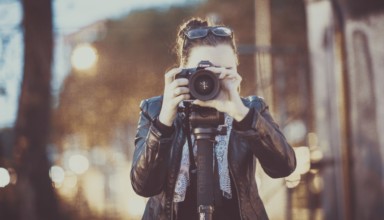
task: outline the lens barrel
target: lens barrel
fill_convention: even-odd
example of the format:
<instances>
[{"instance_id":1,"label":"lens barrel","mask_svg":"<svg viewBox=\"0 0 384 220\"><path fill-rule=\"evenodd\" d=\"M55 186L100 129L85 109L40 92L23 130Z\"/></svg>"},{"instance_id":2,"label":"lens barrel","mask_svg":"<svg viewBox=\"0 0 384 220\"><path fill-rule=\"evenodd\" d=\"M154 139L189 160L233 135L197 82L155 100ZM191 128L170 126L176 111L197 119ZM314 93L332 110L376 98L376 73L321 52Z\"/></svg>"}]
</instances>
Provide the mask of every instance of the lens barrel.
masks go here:
<instances>
[{"instance_id":1,"label":"lens barrel","mask_svg":"<svg viewBox=\"0 0 384 220\"><path fill-rule=\"evenodd\" d=\"M220 90L220 82L218 76L214 73L210 71L204 69L200 69L190 76L189 83L190 94L195 98L200 100L205 101L213 99L219 94Z\"/></svg>"}]
</instances>

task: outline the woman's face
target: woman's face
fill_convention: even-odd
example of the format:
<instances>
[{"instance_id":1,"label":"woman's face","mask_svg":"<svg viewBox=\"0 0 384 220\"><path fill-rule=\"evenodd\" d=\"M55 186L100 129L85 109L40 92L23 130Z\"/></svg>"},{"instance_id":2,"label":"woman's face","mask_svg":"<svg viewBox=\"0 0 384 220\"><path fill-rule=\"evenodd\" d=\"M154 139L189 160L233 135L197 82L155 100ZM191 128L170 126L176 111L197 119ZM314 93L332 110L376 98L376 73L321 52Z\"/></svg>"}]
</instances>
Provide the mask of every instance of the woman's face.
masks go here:
<instances>
[{"instance_id":1,"label":"woman's face","mask_svg":"<svg viewBox=\"0 0 384 220\"><path fill-rule=\"evenodd\" d=\"M203 61L209 61L215 66L229 68L233 68L237 73L237 57L234 51L230 45L226 44L220 44L216 46L196 46L191 49L189 58L185 68L194 68L198 66L199 62Z\"/></svg>"}]
</instances>

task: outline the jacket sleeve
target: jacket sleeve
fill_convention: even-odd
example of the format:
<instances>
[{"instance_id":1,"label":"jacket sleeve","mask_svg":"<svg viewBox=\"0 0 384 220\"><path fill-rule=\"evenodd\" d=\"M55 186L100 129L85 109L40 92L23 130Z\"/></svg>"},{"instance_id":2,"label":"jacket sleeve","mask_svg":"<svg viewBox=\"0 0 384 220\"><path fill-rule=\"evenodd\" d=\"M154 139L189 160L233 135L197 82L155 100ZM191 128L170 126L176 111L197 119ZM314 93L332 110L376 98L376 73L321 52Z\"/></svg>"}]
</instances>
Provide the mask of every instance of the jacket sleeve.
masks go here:
<instances>
[{"instance_id":1,"label":"jacket sleeve","mask_svg":"<svg viewBox=\"0 0 384 220\"><path fill-rule=\"evenodd\" d=\"M138 125L137 132L135 138L135 147L130 177L131 177L131 183L135 192L139 195L146 197L154 196L161 192L165 184L165 180L167 173L167 166L169 159L172 137L168 138L163 138L160 132L153 124L153 119L149 116L148 111L149 105L148 101L143 101L140 106L141 110Z\"/></svg>"},{"instance_id":2,"label":"jacket sleeve","mask_svg":"<svg viewBox=\"0 0 384 220\"><path fill-rule=\"evenodd\" d=\"M249 108L255 108L253 115L251 129L247 131L241 132L248 140L251 146L251 148L254 154L259 160L261 165L266 173L273 178L279 178L287 176L293 172L296 167L296 158L293 149L289 144L270 114L267 106L263 99L255 96L250 98Z\"/></svg>"}]
</instances>

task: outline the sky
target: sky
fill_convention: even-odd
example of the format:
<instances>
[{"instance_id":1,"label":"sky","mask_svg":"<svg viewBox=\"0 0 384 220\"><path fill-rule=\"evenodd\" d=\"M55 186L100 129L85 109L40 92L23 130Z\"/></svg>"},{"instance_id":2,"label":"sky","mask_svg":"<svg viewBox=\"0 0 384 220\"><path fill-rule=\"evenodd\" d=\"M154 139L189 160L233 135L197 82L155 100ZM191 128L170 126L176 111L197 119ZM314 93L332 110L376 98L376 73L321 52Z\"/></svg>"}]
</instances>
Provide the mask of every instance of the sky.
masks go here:
<instances>
[{"instance_id":1,"label":"sky","mask_svg":"<svg viewBox=\"0 0 384 220\"><path fill-rule=\"evenodd\" d=\"M55 51L53 69L53 83L52 87L54 96L58 94L61 82L65 77L69 70L68 63L62 60L65 51L60 38L70 33L75 32L81 28L100 20L107 19L114 19L128 14L131 10L152 7L167 7L175 5L191 4L201 2L204 0L53 0L53 17L55 37ZM23 41L21 24L22 18L22 8L19 0L0 0L0 128L8 127L12 127L16 118L18 98L22 77Z\"/></svg>"}]
</instances>

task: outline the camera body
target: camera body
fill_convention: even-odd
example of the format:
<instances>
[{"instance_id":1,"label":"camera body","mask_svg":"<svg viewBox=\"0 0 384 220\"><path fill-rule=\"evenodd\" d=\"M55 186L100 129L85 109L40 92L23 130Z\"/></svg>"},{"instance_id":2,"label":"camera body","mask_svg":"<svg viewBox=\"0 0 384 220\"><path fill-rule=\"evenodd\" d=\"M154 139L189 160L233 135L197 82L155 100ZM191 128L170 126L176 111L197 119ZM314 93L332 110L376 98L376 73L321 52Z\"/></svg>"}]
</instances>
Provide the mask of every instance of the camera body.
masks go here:
<instances>
[{"instance_id":1,"label":"camera body","mask_svg":"<svg viewBox=\"0 0 384 220\"><path fill-rule=\"evenodd\" d=\"M219 75L211 71L206 70L205 68L213 66L213 64L208 61L200 61L196 68L191 68L183 69L180 73L176 74L175 79L181 78L185 78L189 80L188 87L190 90L190 95L192 100L197 99L204 101L211 100L215 98L219 94L220 90L220 84Z\"/></svg>"}]
</instances>

